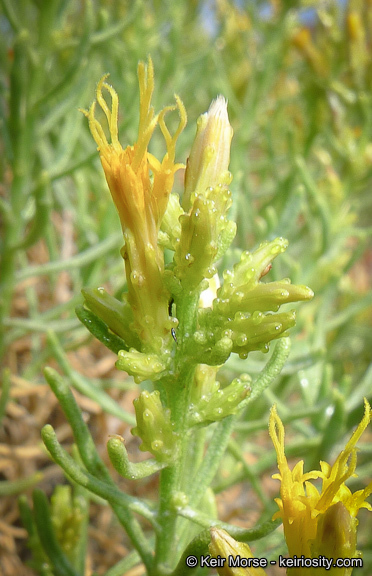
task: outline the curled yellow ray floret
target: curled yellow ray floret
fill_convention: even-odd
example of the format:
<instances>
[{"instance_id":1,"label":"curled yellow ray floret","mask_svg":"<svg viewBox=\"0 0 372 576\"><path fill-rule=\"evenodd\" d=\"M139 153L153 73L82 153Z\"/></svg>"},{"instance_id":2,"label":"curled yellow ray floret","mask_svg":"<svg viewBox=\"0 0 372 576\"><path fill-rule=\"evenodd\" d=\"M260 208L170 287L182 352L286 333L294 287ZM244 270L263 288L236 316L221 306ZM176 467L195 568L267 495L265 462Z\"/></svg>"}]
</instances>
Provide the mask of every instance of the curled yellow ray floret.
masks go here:
<instances>
[{"instance_id":1,"label":"curled yellow ray floret","mask_svg":"<svg viewBox=\"0 0 372 576\"><path fill-rule=\"evenodd\" d=\"M118 138L118 95L112 86L106 82L108 75L103 76L97 85L96 100L85 114L88 118L90 130L97 145L107 181L121 220L123 229L130 228L134 234L143 233L143 227L157 233L173 186L175 172L185 165L175 162L175 149L177 140L187 122L186 110L179 97L175 95L176 105L164 107L159 114L155 114L151 101L154 88L154 72L151 57L146 66L144 62L139 62L138 71L140 94L140 116L137 143L123 149ZM158 122L164 137L167 149L165 156L161 162L148 152L148 146ZM165 115L172 110L179 110L179 123L175 133L171 135L165 123ZM106 116L110 137L110 143L102 126L96 117L96 108L97 102ZM111 100L110 108L104 96L104 91L108 92ZM150 238L156 244L157 238ZM153 174L153 180L150 176L150 170Z\"/></svg>"}]
</instances>

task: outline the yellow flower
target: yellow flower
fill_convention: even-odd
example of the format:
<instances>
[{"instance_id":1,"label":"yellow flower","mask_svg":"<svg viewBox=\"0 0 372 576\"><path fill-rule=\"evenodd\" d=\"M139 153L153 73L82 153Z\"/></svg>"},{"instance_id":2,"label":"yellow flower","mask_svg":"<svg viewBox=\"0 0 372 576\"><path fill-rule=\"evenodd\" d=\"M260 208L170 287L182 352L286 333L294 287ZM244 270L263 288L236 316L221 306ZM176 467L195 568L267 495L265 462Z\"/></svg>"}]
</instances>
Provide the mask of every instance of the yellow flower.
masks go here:
<instances>
[{"instance_id":1,"label":"yellow flower","mask_svg":"<svg viewBox=\"0 0 372 576\"><path fill-rule=\"evenodd\" d=\"M269 432L277 454L279 473L272 477L281 481L280 498L276 499L279 509L273 518L282 518L284 531L290 557L295 557L316 558L321 554L330 558L357 558L356 543L356 528L358 523L356 516L360 508L372 509L366 498L372 493L372 482L365 488L354 493L344 484L350 477L355 476L357 453L356 444L372 418L372 413L369 403L365 399L365 411L362 420L332 466L324 461L320 463L321 470L304 473L303 469L304 463L300 460L291 471L288 465L284 449L284 428L274 405L271 411L269 426ZM348 576L351 572L351 568L333 568L323 573ZM290 568L291 576L310 576L308 568ZM320 493L311 481L319 478L323 481ZM322 576L323 572L317 569L316 574Z\"/></svg>"},{"instance_id":2,"label":"yellow flower","mask_svg":"<svg viewBox=\"0 0 372 576\"><path fill-rule=\"evenodd\" d=\"M123 149L118 139L118 97L113 87L105 82L107 74L98 83L96 94L97 100L106 116L112 143L108 142L101 124L95 117L96 101L92 104L87 115L91 132L97 144L106 178L120 217L123 229L129 228L140 237L145 232L153 242L157 243L157 237L152 237L153 229L158 229L166 208L169 195L172 189L175 172L185 165L174 163L176 142L187 121L186 111L181 100L176 95L176 106L165 107L159 114L155 115L151 102L154 85L154 72L151 57L147 66L141 61L138 66L138 72L140 91L140 117L137 143ZM148 151L148 145L158 122L165 139L168 150L161 163ZM171 136L166 126L164 118L166 113L177 108L179 112L180 122L175 134ZM111 98L111 111L103 95L103 89L107 90ZM153 174L153 182L150 177L150 169Z\"/></svg>"},{"instance_id":3,"label":"yellow flower","mask_svg":"<svg viewBox=\"0 0 372 576\"><path fill-rule=\"evenodd\" d=\"M155 115L151 102L154 85L154 74L152 61L149 57L148 64L140 62L138 68L140 95L140 117L137 143L123 149L118 138L118 97L116 91L106 82L107 74L97 83L96 98L107 119L111 142L107 140L103 127L95 117L96 101L92 104L88 112L84 112L88 118L90 130L97 144L100 157L110 191L120 217L125 243L122 253L125 262L128 285L128 297L135 316L135 327L141 339L146 344L144 348L157 351L162 347L162 340L170 331L168 315L168 296L162 282L164 263L163 251L158 247L158 233L173 185L175 172L185 166L175 163L175 150L176 142L187 121L186 111L180 99L176 96L176 105L163 108L161 112ZM161 162L148 152L148 145L158 123L166 143L166 153ZM165 122L165 113L178 109L180 121L174 135L170 134ZM111 100L110 108L103 95L103 90L107 91Z\"/></svg>"}]
</instances>

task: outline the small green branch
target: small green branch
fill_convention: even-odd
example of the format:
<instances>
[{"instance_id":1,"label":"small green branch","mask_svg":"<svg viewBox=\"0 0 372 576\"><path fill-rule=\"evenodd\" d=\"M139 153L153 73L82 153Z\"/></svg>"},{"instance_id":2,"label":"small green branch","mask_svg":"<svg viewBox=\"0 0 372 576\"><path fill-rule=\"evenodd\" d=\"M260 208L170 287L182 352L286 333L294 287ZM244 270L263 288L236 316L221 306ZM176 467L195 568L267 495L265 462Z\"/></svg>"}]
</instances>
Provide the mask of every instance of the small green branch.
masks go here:
<instances>
[{"instance_id":1,"label":"small green branch","mask_svg":"<svg viewBox=\"0 0 372 576\"><path fill-rule=\"evenodd\" d=\"M47 367L44 371L44 375L52 390L58 399L63 410L73 430L75 441L84 464L90 473L102 479L110 480L109 474L96 449L94 442L87 426L83 419L81 412L69 387L62 377L54 370Z\"/></svg>"},{"instance_id":2,"label":"small green branch","mask_svg":"<svg viewBox=\"0 0 372 576\"><path fill-rule=\"evenodd\" d=\"M115 565L105 572L104 576L122 576L126 574L129 570L140 563L140 558L136 550L133 551L127 555Z\"/></svg>"},{"instance_id":3,"label":"small green branch","mask_svg":"<svg viewBox=\"0 0 372 576\"><path fill-rule=\"evenodd\" d=\"M7 496L22 493L41 481L43 478L43 472L36 472L28 477L14 480L10 481L0 481L0 496Z\"/></svg>"},{"instance_id":4,"label":"small green branch","mask_svg":"<svg viewBox=\"0 0 372 576\"><path fill-rule=\"evenodd\" d=\"M147 460L142 462L134 463L129 462L128 454L122 439L114 438L110 438L107 444L107 448L110 460L116 471L122 476L127 479L138 480L149 476L159 471L167 466L167 463L159 462L155 460Z\"/></svg>"},{"instance_id":5,"label":"small green branch","mask_svg":"<svg viewBox=\"0 0 372 576\"><path fill-rule=\"evenodd\" d=\"M154 513L150 509L145 503L120 491L112 481L108 482L96 478L91 474L79 466L74 461L61 446L58 441L54 430L50 425L46 425L42 430L42 439L52 458L65 472L70 479L95 494L106 500L110 503L120 522L121 522L139 553L145 565L150 568L152 564L152 551L144 534L139 524L133 516L132 510L142 515L155 525Z\"/></svg>"},{"instance_id":6,"label":"small green branch","mask_svg":"<svg viewBox=\"0 0 372 576\"><path fill-rule=\"evenodd\" d=\"M229 416L217 424L206 453L201 465L194 475L193 489L190 494L190 502L192 506L197 506L207 489L211 484L218 470L221 460L229 442L230 436L234 426L235 416Z\"/></svg>"},{"instance_id":7,"label":"small green branch","mask_svg":"<svg viewBox=\"0 0 372 576\"><path fill-rule=\"evenodd\" d=\"M229 532L229 534L240 541L249 542L262 538L276 529L281 524L280 520L264 522L263 524L259 525L252 529L246 529L240 528L211 517L187 505L186 507L178 509L178 514L183 517L188 519L204 528L209 528L213 526L217 526Z\"/></svg>"},{"instance_id":8,"label":"small green branch","mask_svg":"<svg viewBox=\"0 0 372 576\"><path fill-rule=\"evenodd\" d=\"M16 277L17 281L21 281L27 278L70 270L76 269L80 269L87 265L97 261L98 259L102 258L109 252L120 244L122 240L122 233L114 234L104 240L98 245L92 247L67 260L60 260L37 266L31 266L17 272Z\"/></svg>"},{"instance_id":9,"label":"small green branch","mask_svg":"<svg viewBox=\"0 0 372 576\"><path fill-rule=\"evenodd\" d=\"M290 343L290 339L287 337L279 340L276 345L274 350L272 356L255 382L252 385L252 392L241 404L241 409L243 409L253 400L260 396L263 392L273 381L280 373L289 355L291 346Z\"/></svg>"}]
</instances>

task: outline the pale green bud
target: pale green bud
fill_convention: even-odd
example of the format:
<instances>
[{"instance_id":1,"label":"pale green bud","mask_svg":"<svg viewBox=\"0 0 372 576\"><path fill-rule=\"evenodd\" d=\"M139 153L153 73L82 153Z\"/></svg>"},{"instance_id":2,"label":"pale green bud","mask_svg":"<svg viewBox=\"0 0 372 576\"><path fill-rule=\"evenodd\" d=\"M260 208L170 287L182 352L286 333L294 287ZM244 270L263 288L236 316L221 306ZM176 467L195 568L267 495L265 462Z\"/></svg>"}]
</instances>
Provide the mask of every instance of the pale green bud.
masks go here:
<instances>
[{"instance_id":1,"label":"pale green bud","mask_svg":"<svg viewBox=\"0 0 372 576\"><path fill-rule=\"evenodd\" d=\"M226 186L218 185L213 188L209 188L202 194L192 196L192 205L189 213L180 216L181 230L180 240L176 248L174 260L175 264L173 271L175 276L179 278L183 287L188 290L194 290L204 278L210 279L216 272L214 264L225 252L234 238L236 230L236 224L227 220L226 214L232 203L230 190Z\"/></svg>"},{"instance_id":2,"label":"pale green bud","mask_svg":"<svg viewBox=\"0 0 372 576\"><path fill-rule=\"evenodd\" d=\"M284 280L268 283L259 283L252 287L248 285L241 286L232 293L230 297L226 298L217 297L213 304L214 311L226 316L230 316L240 312L254 313L256 311L264 312L269 311L277 312L282 304L311 299L314 293L308 287L301 285L292 285L290 279L282 279Z\"/></svg>"},{"instance_id":3,"label":"pale green bud","mask_svg":"<svg viewBox=\"0 0 372 576\"><path fill-rule=\"evenodd\" d=\"M233 319L228 319L224 326L233 342L233 352L238 353L241 358L245 358L248 352L256 350L267 351L267 344L271 341L285 335L287 330L295 325L295 312L291 311L286 313L272 314L265 315L260 312L255 312L251 315L238 312Z\"/></svg>"},{"instance_id":4,"label":"pale green bud","mask_svg":"<svg viewBox=\"0 0 372 576\"><path fill-rule=\"evenodd\" d=\"M193 337L201 349L201 356L204 362L213 366L225 362L231 352L237 353L242 359L246 358L249 352L257 350L266 353L269 349L269 342L285 335L287 330L295 325L295 312L291 311L283 313L271 314L256 311L252 314L240 312L236 313L233 318L220 316L210 309L200 309L198 313L199 328Z\"/></svg>"},{"instance_id":5,"label":"pale green bud","mask_svg":"<svg viewBox=\"0 0 372 576\"><path fill-rule=\"evenodd\" d=\"M229 385L222 389L220 388L220 384L215 378L218 367L203 365L198 365L195 375L194 386L191 393L189 409L190 414L189 419L190 424L196 424L207 423L219 420L237 412L240 402L249 394L251 380L248 375L243 375L239 378L234 379Z\"/></svg>"},{"instance_id":6,"label":"pale green bud","mask_svg":"<svg viewBox=\"0 0 372 576\"><path fill-rule=\"evenodd\" d=\"M219 368L218 366L211 366L204 364L198 364L195 371L193 387L192 386L190 397L190 402L194 404L198 403L201 398L205 396L209 396L219 389L219 382L216 381L216 375Z\"/></svg>"},{"instance_id":7,"label":"pale green bud","mask_svg":"<svg viewBox=\"0 0 372 576\"><path fill-rule=\"evenodd\" d=\"M155 381L161 377L167 365L164 362L164 357L161 358L155 354L141 353L134 349L130 349L129 351L122 350L118 352L118 359L115 365L119 369L124 371L133 376L136 383L139 383L147 379Z\"/></svg>"},{"instance_id":8,"label":"pale green bud","mask_svg":"<svg viewBox=\"0 0 372 576\"><path fill-rule=\"evenodd\" d=\"M231 192L227 186L231 182L231 177L226 179L225 183L209 188L205 192L205 197L212 203L213 211L216 217L214 223L215 225L214 234L218 249L215 260L218 260L226 251L235 237L237 227L235 222L227 220L227 214L232 204L232 196Z\"/></svg>"},{"instance_id":9,"label":"pale green bud","mask_svg":"<svg viewBox=\"0 0 372 576\"><path fill-rule=\"evenodd\" d=\"M231 175L228 171L232 130L228 120L226 100L219 96L211 105L209 111L199 118L196 136L187 165L185 177L185 191L182 204L186 212L180 216L181 232L175 252L173 273L180 280L184 290L191 291L198 287L204 278L210 279L216 272L214 264L224 253L234 238L236 230L236 224L228 221L226 215L232 203L231 193L228 187L231 181Z\"/></svg>"},{"instance_id":10,"label":"pale green bud","mask_svg":"<svg viewBox=\"0 0 372 576\"><path fill-rule=\"evenodd\" d=\"M247 251L242 253L240 261L230 270L226 270L223 274L224 281L213 304L213 308L215 312L229 318L233 317L237 312L254 313L271 311L276 312L282 304L311 299L314 295L312 290L306 286L300 285L292 285L289 279L266 283L259 280L270 271L272 261L281 253L285 251L289 242L283 238L277 238L270 242L264 242L252 253Z\"/></svg>"},{"instance_id":11,"label":"pale green bud","mask_svg":"<svg viewBox=\"0 0 372 576\"><path fill-rule=\"evenodd\" d=\"M183 210L180 205L178 194L171 193L169 197L167 208L161 223L161 228L159 232L159 244L171 250L175 250L180 238L181 232L181 226L178 218L183 214Z\"/></svg>"},{"instance_id":12,"label":"pale green bud","mask_svg":"<svg viewBox=\"0 0 372 576\"><path fill-rule=\"evenodd\" d=\"M131 329L134 319L132 309L126 300L120 301L106 292L105 288L99 288L95 289L85 288L82 292L87 306L97 317L105 323L112 332L124 340L128 347L140 348L140 342L136 333Z\"/></svg>"},{"instance_id":13,"label":"pale green bud","mask_svg":"<svg viewBox=\"0 0 372 576\"><path fill-rule=\"evenodd\" d=\"M272 241L263 243L253 252L244 251L241 255L240 260L234 265L232 270L226 270L223 274L224 282L218 294L219 298L224 299L231 297L234 293L242 287L249 289L254 288L263 276L270 270L272 261L280 254L284 252L288 246L288 241L280 237Z\"/></svg>"},{"instance_id":14,"label":"pale green bud","mask_svg":"<svg viewBox=\"0 0 372 576\"><path fill-rule=\"evenodd\" d=\"M197 123L197 132L187 164L185 175L185 190L183 198L183 208L188 211L192 203L191 194L203 194L207 188L225 183L230 159L230 149L233 132L232 128L229 122L227 110L227 102L221 95L211 103L208 112L200 116Z\"/></svg>"},{"instance_id":15,"label":"pale green bud","mask_svg":"<svg viewBox=\"0 0 372 576\"><path fill-rule=\"evenodd\" d=\"M151 393L144 391L140 395L134 402L136 416L137 426L131 430L132 434L138 436L143 440L139 448L143 451L150 451L159 461L166 462L170 461L174 458L177 448L177 435L173 429L173 425L170 418L170 410L164 408L161 402L159 390Z\"/></svg>"},{"instance_id":16,"label":"pale green bud","mask_svg":"<svg viewBox=\"0 0 372 576\"><path fill-rule=\"evenodd\" d=\"M180 221L182 229L180 242L176 250L174 260L175 260L174 275L179 278L184 288L191 291L197 287L204 278L211 278L217 272L213 265L217 253L218 247L215 231L216 225L217 214L212 201L207 200L204 196L198 196L195 200L189 214L185 214L180 217Z\"/></svg>"},{"instance_id":17,"label":"pale green bud","mask_svg":"<svg viewBox=\"0 0 372 576\"><path fill-rule=\"evenodd\" d=\"M276 314L270 312L277 312L282 304L304 300L310 300L313 296L312 290L306 286L298 285L292 285L289 279L273 282L261 282L261 278L269 272L272 260L286 249L288 242L282 238L278 238L273 241L263 243L253 253L243 252L240 261L232 269L223 272L223 283L217 292L217 296L212 303L212 308L200 309L198 313L198 331L193 335L203 347L204 362L213 365L211 358L215 353L215 347L228 338L231 342L231 351L238 354L242 358L246 358L250 351L259 350L263 352L268 351L268 343L273 340L285 335L287 330L295 324L295 311Z\"/></svg>"}]
</instances>

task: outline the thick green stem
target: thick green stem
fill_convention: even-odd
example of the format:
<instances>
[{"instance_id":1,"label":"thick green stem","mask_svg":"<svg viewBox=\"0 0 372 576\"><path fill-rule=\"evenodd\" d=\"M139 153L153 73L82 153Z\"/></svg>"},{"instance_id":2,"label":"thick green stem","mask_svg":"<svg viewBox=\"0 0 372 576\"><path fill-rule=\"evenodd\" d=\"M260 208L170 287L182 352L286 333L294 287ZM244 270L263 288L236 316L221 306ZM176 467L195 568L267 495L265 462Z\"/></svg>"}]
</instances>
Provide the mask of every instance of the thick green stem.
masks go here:
<instances>
[{"instance_id":1,"label":"thick green stem","mask_svg":"<svg viewBox=\"0 0 372 576\"><path fill-rule=\"evenodd\" d=\"M199 297L199 292L185 295L176 302L179 325L177 332L177 338L178 342L173 365L168 377L164 382L164 386L168 393L168 404L170 408L175 431L179 436L179 449L176 461L161 472L160 479L160 497L158 521L161 527L156 543L156 558L158 575L164 574L172 568L177 560L175 549L177 545L177 517L176 504L182 490L184 474L191 468L192 463L187 462L188 447L190 439L187 422L190 391L194 381L195 364L184 361L188 357L186 353L188 342L195 330Z\"/></svg>"},{"instance_id":2,"label":"thick green stem","mask_svg":"<svg viewBox=\"0 0 372 576\"><path fill-rule=\"evenodd\" d=\"M193 381L195 366L183 371L180 375L178 382L174 383L175 391L178 386L177 394L173 394L179 401L173 404L174 409L172 413L173 420L175 424L175 430L179 435L179 450L176 461L161 472L160 479L160 496L158 521L161 527L156 544L156 553L158 572L159 576L164 574L168 567L170 568L176 559L175 555L175 545L177 546L176 526L177 522L176 502L178 493L181 491L184 471L186 466L187 452L189 437L187 426L187 412L189 391Z\"/></svg>"}]
</instances>

